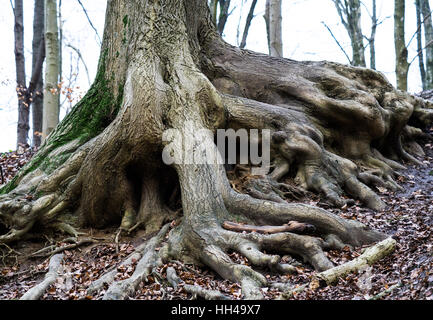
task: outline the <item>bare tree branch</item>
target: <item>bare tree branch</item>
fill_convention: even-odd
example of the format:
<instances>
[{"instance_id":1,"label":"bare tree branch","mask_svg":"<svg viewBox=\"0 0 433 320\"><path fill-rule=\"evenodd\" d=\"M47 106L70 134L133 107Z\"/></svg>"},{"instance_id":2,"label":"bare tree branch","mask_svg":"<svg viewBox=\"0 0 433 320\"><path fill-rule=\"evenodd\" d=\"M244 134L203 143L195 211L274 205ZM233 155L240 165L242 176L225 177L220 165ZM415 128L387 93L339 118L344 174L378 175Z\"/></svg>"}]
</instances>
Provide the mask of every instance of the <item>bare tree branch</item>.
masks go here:
<instances>
[{"instance_id":1,"label":"bare tree branch","mask_svg":"<svg viewBox=\"0 0 433 320\"><path fill-rule=\"evenodd\" d=\"M330 28L328 26L323 20L322 23L328 30L334 40L346 57L350 65L352 63L351 60L346 52L334 35Z\"/></svg>"},{"instance_id":2,"label":"bare tree branch","mask_svg":"<svg viewBox=\"0 0 433 320\"><path fill-rule=\"evenodd\" d=\"M92 27L96 34L98 39L99 44L100 46L102 42L98 32L96 28L94 26L87 12L87 11L81 1L82 0L77 0L86 16L89 23L91 27Z\"/></svg>"},{"instance_id":3,"label":"bare tree branch","mask_svg":"<svg viewBox=\"0 0 433 320\"><path fill-rule=\"evenodd\" d=\"M249 29L251 24L251 22L254 17L254 12L257 1L258 0L253 0L248 14L244 30L242 40L240 46L240 48L244 48L246 45L246 41L248 34Z\"/></svg>"}]
</instances>

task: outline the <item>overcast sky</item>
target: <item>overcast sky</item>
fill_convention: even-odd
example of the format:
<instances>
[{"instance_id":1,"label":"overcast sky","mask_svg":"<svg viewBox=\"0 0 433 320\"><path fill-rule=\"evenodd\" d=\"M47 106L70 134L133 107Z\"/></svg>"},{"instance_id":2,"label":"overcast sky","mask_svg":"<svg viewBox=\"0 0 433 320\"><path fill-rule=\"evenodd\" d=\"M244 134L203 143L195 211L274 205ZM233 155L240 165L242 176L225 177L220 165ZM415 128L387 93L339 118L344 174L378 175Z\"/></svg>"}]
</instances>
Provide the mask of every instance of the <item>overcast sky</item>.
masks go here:
<instances>
[{"instance_id":1,"label":"overcast sky","mask_svg":"<svg viewBox=\"0 0 433 320\"><path fill-rule=\"evenodd\" d=\"M328 60L348 64L347 59L322 23L322 21L327 24L347 52L351 57L350 41L341 23L331 0L282 0L284 57L299 60ZM15 92L15 73L13 15L10 0L0 0L0 41L2 48L0 55L0 152L16 149L17 99ZM62 0L62 15L65 43L69 43L80 50L88 69L91 81L94 78L99 54L99 46L96 34L90 26L77 0ZM393 37L393 18L394 0L377 0L378 18L385 21L377 28L376 47L376 65L395 86L395 59ZM233 11L226 25L224 37L229 43L236 45L242 36L244 22L248 12L251 0L231 0ZM265 0L258 0L254 19L251 26L247 42L247 49L267 53L267 43L263 16ZM33 0L24 0L26 71L29 78L31 71L31 51L33 8ZM106 0L81 0L100 36L102 37L104 24ZM406 43L416 31L416 20L414 0L406 1ZM84 66L80 61L75 91L77 100L88 89L89 85ZM409 92L418 92L422 89L417 60L415 60L409 71ZM63 72L68 76L71 72L71 60L74 74L77 63L77 57L71 49L64 47L63 56ZM370 22L367 10L363 7L363 15L362 28L365 35L370 35ZM416 41L413 40L409 49L409 62L416 54ZM370 12L371 0L363 0ZM367 65L369 61L369 50L366 50ZM62 113L65 114L66 105Z\"/></svg>"}]
</instances>

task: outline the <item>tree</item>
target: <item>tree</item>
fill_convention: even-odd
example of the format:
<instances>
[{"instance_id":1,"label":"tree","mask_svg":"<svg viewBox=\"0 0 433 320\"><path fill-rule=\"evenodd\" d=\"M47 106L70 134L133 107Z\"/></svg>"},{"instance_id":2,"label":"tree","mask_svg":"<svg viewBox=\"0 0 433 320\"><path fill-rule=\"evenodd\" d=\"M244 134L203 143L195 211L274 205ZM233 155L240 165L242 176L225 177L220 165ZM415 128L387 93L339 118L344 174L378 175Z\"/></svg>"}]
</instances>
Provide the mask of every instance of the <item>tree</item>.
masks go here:
<instances>
[{"instance_id":1,"label":"tree","mask_svg":"<svg viewBox=\"0 0 433 320\"><path fill-rule=\"evenodd\" d=\"M245 48L248 34L252 19L254 18L254 12L257 2L257 0L252 0L252 1L249 12L247 16L241 43L240 44L240 48Z\"/></svg>"},{"instance_id":2,"label":"tree","mask_svg":"<svg viewBox=\"0 0 433 320\"><path fill-rule=\"evenodd\" d=\"M427 90L426 73L424 62L424 58L422 42L422 29L421 8L421 0L416 0L415 4L416 8L417 22L417 29L416 33L417 41L417 48L420 73L422 83L423 91Z\"/></svg>"},{"instance_id":3,"label":"tree","mask_svg":"<svg viewBox=\"0 0 433 320\"><path fill-rule=\"evenodd\" d=\"M239 49L224 42L212 22L206 0L165 0L144 2L140 0L112 0L108 3L103 41L96 79L86 95L54 130L32 160L10 183L0 190L0 224L9 231L0 236L0 242L18 241L31 231L47 232L51 228L74 233L77 226L101 227L120 223L120 230L129 231L141 228L149 235L159 232L149 243L146 253L137 265L136 274L127 280L111 285L104 298L126 298L153 267L173 258L207 265L225 278L241 283L245 298L261 298L259 287L266 285L267 279L253 267L270 268L284 272L294 269L282 263L278 254L298 254L320 271L333 267L323 249L370 244L387 237L359 222L345 219L313 206L278 200L279 188L291 188L278 182L284 176L294 177L300 187L321 193L335 205L341 207L351 203L343 194L357 198L370 208L381 210L386 206L367 185L376 185L393 189L398 187L392 178L394 170L402 170L399 159L418 161L403 150L401 136L405 131L407 142L415 128L407 126L408 121L425 125L432 124L432 106L423 100L394 89L382 74L372 70L327 62L297 62ZM230 185L224 164L209 161L219 159L215 138L221 128L270 130L262 132L261 143L272 150L272 172L252 170L250 191L253 196L235 191ZM314 231L314 236L288 232L271 234L241 233L224 228L234 221L261 226L280 226L294 220ZM248 257L251 267L233 262L227 253L230 249L237 251ZM202 156L205 161L182 161L191 154ZM171 230L165 238L169 221Z\"/></svg>"},{"instance_id":4,"label":"tree","mask_svg":"<svg viewBox=\"0 0 433 320\"><path fill-rule=\"evenodd\" d=\"M45 33L46 57L45 78L43 112L43 127L42 136L44 140L57 125L59 121L59 87L60 57L57 15L57 0L45 0L45 20L46 24Z\"/></svg>"},{"instance_id":5,"label":"tree","mask_svg":"<svg viewBox=\"0 0 433 320\"><path fill-rule=\"evenodd\" d=\"M407 91L407 79L409 67L408 58L408 51L405 42L405 0L395 0L394 7L394 41L395 45L396 65L397 88L404 91Z\"/></svg>"},{"instance_id":6,"label":"tree","mask_svg":"<svg viewBox=\"0 0 433 320\"><path fill-rule=\"evenodd\" d=\"M282 25L281 4L281 0L266 0L266 4L265 19L266 23L269 54L276 57L283 57L282 34Z\"/></svg>"},{"instance_id":7,"label":"tree","mask_svg":"<svg viewBox=\"0 0 433 320\"><path fill-rule=\"evenodd\" d=\"M23 4L22 0L15 0L14 13L15 22L14 26L15 48L16 77L17 85L16 89L18 98L18 113L17 136L17 147L23 146L27 145L29 126L29 105L24 100L27 91L26 84L25 62L24 49L24 32L23 9Z\"/></svg>"},{"instance_id":8,"label":"tree","mask_svg":"<svg viewBox=\"0 0 433 320\"><path fill-rule=\"evenodd\" d=\"M212 16L212 20L216 26L218 31L220 35L222 35L228 18L230 14L229 10L230 8L230 4L231 0L210 0L210 5Z\"/></svg>"},{"instance_id":9,"label":"tree","mask_svg":"<svg viewBox=\"0 0 433 320\"><path fill-rule=\"evenodd\" d=\"M422 18L423 18L422 22L424 25L424 34L426 43L425 54L426 52L425 85L425 89L433 89L433 26L431 16L431 12L428 0L417 0L417 10L421 9Z\"/></svg>"},{"instance_id":10,"label":"tree","mask_svg":"<svg viewBox=\"0 0 433 320\"><path fill-rule=\"evenodd\" d=\"M365 67L366 65L364 51L365 49L363 41L363 35L361 25L361 1L357 0L332 0L334 3L341 21L347 32L351 41L352 51L352 59L351 64L355 66L360 66ZM375 31L376 24L374 23L372 26L372 32Z\"/></svg>"},{"instance_id":11,"label":"tree","mask_svg":"<svg viewBox=\"0 0 433 320\"><path fill-rule=\"evenodd\" d=\"M32 52L32 73L34 74L39 67L38 63L39 53L41 49L44 50L45 43L44 42L44 0L35 0L34 5L33 31ZM42 126L43 108L43 81L42 72L38 71L39 76L36 81L35 90L32 105L32 115L33 133L32 146L39 147L41 143Z\"/></svg>"},{"instance_id":12,"label":"tree","mask_svg":"<svg viewBox=\"0 0 433 320\"><path fill-rule=\"evenodd\" d=\"M23 4L22 0L16 0L14 8L13 7L15 20L14 28L15 42L15 54L16 70L18 105L17 145L18 150L24 146L28 145L28 132L30 128L29 123L30 106L33 102L33 118L34 132L39 129L39 118L41 98L40 91L42 84L42 72L43 62L45 58L45 49L44 38L41 33L43 26L43 20L41 23L41 12L43 12L43 5L42 8L39 0L35 0L35 6L33 28L33 43L32 66L32 72L30 81L27 88L26 84L25 58L24 53L24 32L23 9ZM38 137L35 135L33 141L36 146L38 142Z\"/></svg>"}]
</instances>

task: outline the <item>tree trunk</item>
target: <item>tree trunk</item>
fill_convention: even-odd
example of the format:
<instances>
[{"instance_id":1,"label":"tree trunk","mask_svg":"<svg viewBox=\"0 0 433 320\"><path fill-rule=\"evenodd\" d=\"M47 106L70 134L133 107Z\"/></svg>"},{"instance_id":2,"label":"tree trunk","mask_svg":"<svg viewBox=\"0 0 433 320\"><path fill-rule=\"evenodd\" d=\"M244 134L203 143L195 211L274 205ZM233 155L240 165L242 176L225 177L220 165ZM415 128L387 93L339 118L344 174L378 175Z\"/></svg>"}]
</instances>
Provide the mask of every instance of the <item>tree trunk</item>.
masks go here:
<instances>
[{"instance_id":1,"label":"tree trunk","mask_svg":"<svg viewBox=\"0 0 433 320\"><path fill-rule=\"evenodd\" d=\"M405 42L405 0L395 0L394 11L394 38L395 48L396 62L396 66L397 88L404 91L407 91L407 80L408 74L409 64L407 60L408 55L408 51Z\"/></svg>"},{"instance_id":2,"label":"tree trunk","mask_svg":"<svg viewBox=\"0 0 433 320\"><path fill-rule=\"evenodd\" d=\"M23 9L23 0L15 0L14 12L15 22L14 26L15 48L16 77L17 85L16 89L18 100L18 112L17 135L17 150L29 144L28 143L29 119L29 105L25 102L25 97L27 93L25 65L24 46L24 32Z\"/></svg>"},{"instance_id":3,"label":"tree trunk","mask_svg":"<svg viewBox=\"0 0 433 320\"><path fill-rule=\"evenodd\" d=\"M386 206L367 185L378 185L393 189L399 187L393 180L394 170L403 168L397 161L401 159L417 161L403 150L400 137L410 119L430 125L433 113L430 104L393 88L382 74L365 68L356 68L328 62L298 62L239 49L224 42L212 21L206 0L162 0L158 1L112 0L108 2L104 35L97 76L90 90L48 137L32 160L10 183L0 190L0 223L10 230L0 238L5 243L22 239L36 224L45 232L51 228L74 232L71 226L102 227L118 223L122 232L143 228L147 234L159 233L149 243L149 250L140 254L141 258L132 277L124 281L115 282L106 293L106 298L123 297L132 292L154 267L172 258L207 265L224 278L241 283L245 298L261 298L260 286L267 286L267 280L255 267L287 272L294 269L282 263L279 254L296 254L320 271L334 267L322 250L374 243L387 237L354 220L347 220L313 206L287 202L274 196L282 185L281 178L291 176L301 187L320 193L336 206L344 206L348 202L344 194L359 199L367 206L380 211ZM257 170L260 163L250 160L255 173L251 175L253 196L235 191L231 185L215 142L220 129L242 129L264 130L259 141L264 149L268 148L273 171ZM254 226L281 226L291 221L313 226L314 236L283 232L273 234L239 233L222 227L226 220ZM227 253L232 249L246 256L252 266L236 264ZM167 222L171 222L171 229L166 239Z\"/></svg>"},{"instance_id":4,"label":"tree trunk","mask_svg":"<svg viewBox=\"0 0 433 320\"><path fill-rule=\"evenodd\" d=\"M254 13L255 7L257 3L257 0L253 0L250 7L249 13L248 13L245 25L241 43L240 46L241 50L243 48L245 48L248 34L252 19L254 18Z\"/></svg>"},{"instance_id":5,"label":"tree trunk","mask_svg":"<svg viewBox=\"0 0 433 320\"><path fill-rule=\"evenodd\" d=\"M426 71L424 63L424 58L422 40L422 25L423 25L421 17L421 10L422 12L421 5L421 0L416 0L415 4L416 8L417 22L417 30L416 34L417 38L417 48L419 65L420 73L422 84L423 91L427 90L427 86Z\"/></svg>"},{"instance_id":6,"label":"tree trunk","mask_svg":"<svg viewBox=\"0 0 433 320\"><path fill-rule=\"evenodd\" d=\"M365 60L365 56L364 52L365 48L363 42L363 37L361 25L361 2L358 0L350 0L346 1L338 0L332 0L336 6L337 12L343 25L347 31L348 34L351 41L352 51L352 59L351 64L355 66L359 66L364 67L366 66Z\"/></svg>"},{"instance_id":7,"label":"tree trunk","mask_svg":"<svg viewBox=\"0 0 433 320\"><path fill-rule=\"evenodd\" d=\"M376 58L375 45L375 41L377 29L378 22L377 17L377 7L376 0L372 0L372 10L371 23L372 21L371 33L369 41L370 51L370 68L374 70L376 69Z\"/></svg>"},{"instance_id":8,"label":"tree trunk","mask_svg":"<svg viewBox=\"0 0 433 320\"><path fill-rule=\"evenodd\" d=\"M43 141L54 129L59 121L59 90L58 86L59 82L59 73L60 69L59 60L60 59L59 52L58 26L57 19L57 0L45 0L45 33L46 55L45 81L43 107L43 136L42 134Z\"/></svg>"},{"instance_id":9,"label":"tree trunk","mask_svg":"<svg viewBox=\"0 0 433 320\"><path fill-rule=\"evenodd\" d=\"M38 65L39 56L41 48L44 44L44 0L35 0L34 3L33 34L32 51L32 74L34 74ZM32 114L33 134L32 145L35 147L39 147L41 143L43 108L43 81L42 72L39 72L39 76L36 81L32 102Z\"/></svg>"},{"instance_id":10,"label":"tree trunk","mask_svg":"<svg viewBox=\"0 0 433 320\"><path fill-rule=\"evenodd\" d=\"M269 51L269 55L276 57L283 57L282 34L282 25L281 4L281 0L267 0L266 5L266 15L267 31Z\"/></svg>"},{"instance_id":11,"label":"tree trunk","mask_svg":"<svg viewBox=\"0 0 433 320\"><path fill-rule=\"evenodd\" d=\"M426 45L425 54L426 52L426 72L425 76L426 88L423 90L428 90L433 88L433 27L431 15L431 11L429 3L427 0L420 0L421 10L423 19L424 27L424 33Z\"/></svg>"}]
</instances>

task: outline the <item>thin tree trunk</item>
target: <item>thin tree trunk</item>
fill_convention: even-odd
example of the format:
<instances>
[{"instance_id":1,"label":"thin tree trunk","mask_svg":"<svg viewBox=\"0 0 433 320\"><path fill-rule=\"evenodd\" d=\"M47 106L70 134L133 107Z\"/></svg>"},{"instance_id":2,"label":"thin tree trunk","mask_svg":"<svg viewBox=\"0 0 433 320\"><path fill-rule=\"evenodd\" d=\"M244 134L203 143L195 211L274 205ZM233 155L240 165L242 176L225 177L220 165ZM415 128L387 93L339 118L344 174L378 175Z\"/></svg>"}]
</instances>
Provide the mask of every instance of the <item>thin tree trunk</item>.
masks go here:
<instances>
[{"instance_id":1,"label":"thin tree trunk","mask_svg":"<svg viewBox=\"0 0 433 320\"><path fill-rule=\"evenodd\" d=\"M257 0L253 0L248 14L244 30L242 40L240 46L240 48L244 48L246 46L246 42L248 34L252 19L254 18L254 13L255 7L257 3Z\"/></svg>"},{"instance_id":2,"label":"thin tree trunk","mask_svg":"<svg viewBox=\"0 0 433 320\"><path fill-rule=\"evenodd\" d=\"M426 44L426 51L425 49L426 57L426 68L425 89L433 89L433 44L432 46L433 40L433 26L431 16L431 11L429 3L427 0L420 0L421 10L422 16L424 20L424 32Z\"/></svg>"},{"instance_id":3,"label":"thin tree trunk","mask_svg":"<svg viewBox=\"0 0 433 320\"><path fill-rule=\"evenodd\" d=\"M422 32L421 5L421 1L423 0L416 0L415 6L416 4L417 26L417 47L419 66L422 83L423 91L427 90L426 75L426 71L424 63L424 58L422 42Z\"/></svg>"},{"instance_id":4,"label":"thin tree trunk","mask_svg":"<svg viewBox=\"0 0 433 320\"><path fill-rule=\"evenodd\" d=\"M366 65L364 52L365 48L363 42L363 37L361 25L361 2L358 0L346 0L343 2L340 0L333 0L342 23L347 31L351 41L352 53L352 60L351 64L355 66L360 66L365 67Z\"/></svg>"},{"instance_id":5,"label":"thin tree trunk","mask_svg":"<svg viewBox=\"0 0 433 320\"><path fill-rule=\"evenodd\" d=\"M23 0L15 0L14 12L15 20L14 28L15 48L16 77L17 85L16 91L18 98L18 112L17 135L17 149L27 145L28 140L29 122L29 105L24 101L27 93L26 82L24 47L24 32L23 9Z\"/></svg>"},{"instance_id":6,"label":"thin tree trunk","mask_svg":"<svg viewBox=\"0 0 433 320\"><path fill-rule=\"evenodd\" d=\"M282 25L281 4L281 0L267 0L266 7L266 11L268 15L268 21L267 25L268 33L269 55L276 57L283 57L282 34Z\"/></svg>"},{"instance_id":7,"label":"thin tree trunk","mask_svg":"<svg viewBox=\"0 0 433 320\"><path fill-rule=\"evenodd\" d=\"M57 12L57 0L45 0L45 17L46 29L45 33L46 51L45 87L44 94L43 121L43 140L47 137L57 125L59 121L59 96L58 91L59 63L59 46L58 35Z\"/></svg>"},{"instance_id":8,"label":"thin tree trunk","mask_svg":"<svg viewBox=\"0 0 433 320\"><path fill-rule=\"evenodd\" d=\"M376 61L375 44L375 40L377 28L377 22L378 24L377 17L377 7L376 0L372 0L372 19L371 35L369 40L370 50L370 68L374 70L376 69Z\"/></svg>"},{"instance_id":9,"label":"thin tree trunk","mask_svg":"<svg viewBox=\"0 0 433 320\"><path fill-rule=\"evenodd\" d=\"M220 12L218 22L218 31L220 35L222 35L227 21L229 15L229 11L230 5L231 0L219 0L220 8Z\"/></svg>"},{"instance_id":10,"label":"thin tree trunk","mask_svg":"<svg viewBox=\"0 0 433 320\"><path fill-rule=\"evenodd\" d=\"M394 15L394 38L395 46L396 64L396 68L397 88L404 91L407 91L407 80L409 65L407 61L408 51L405 42L405 0L395 0Z\"/></svg>"},{"instance_id":11,"label":"thin tree trunk","mask_svg":"<svg viewBox=\"0 0 433 320\"><path fill-rule=\"evenodd\" d=\"M35 0L34 5L33 35L32 50L33 50L32 57L32 73L33 75L38 67L38 62L41 49L45 50L40 46L44 46L44 0ZM41 143L43 107L43 78L41 70L35 84L35 89L32 100L32 114L33 134L32 145L37 148Z\"/></svg>"}]
</instances>

